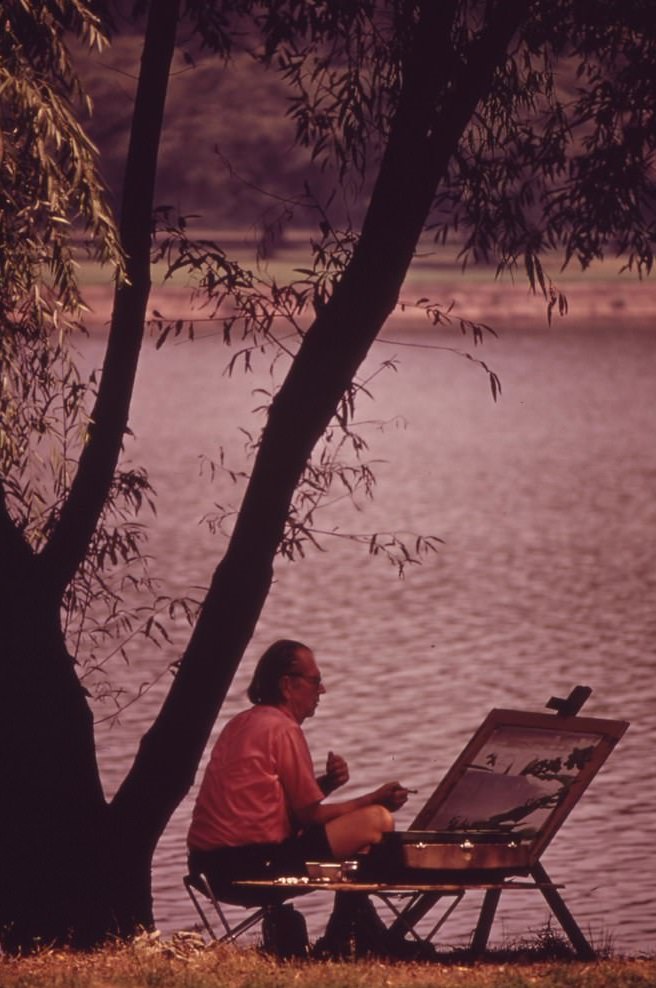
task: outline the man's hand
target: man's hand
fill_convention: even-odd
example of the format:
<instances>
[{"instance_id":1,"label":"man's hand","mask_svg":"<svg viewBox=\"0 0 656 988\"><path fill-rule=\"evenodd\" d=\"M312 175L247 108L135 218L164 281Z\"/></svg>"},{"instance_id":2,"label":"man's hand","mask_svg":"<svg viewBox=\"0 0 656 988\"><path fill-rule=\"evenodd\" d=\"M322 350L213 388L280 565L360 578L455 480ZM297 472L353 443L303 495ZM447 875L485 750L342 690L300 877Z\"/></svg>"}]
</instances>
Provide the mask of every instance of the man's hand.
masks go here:
<instances>
[{"instance_id":1,"label":"man's hand","mask_svg":"<svg viewBox=\"0 0 656 988\"><path fill-rule=\"evenodd\" d=\"M393 811L397 810L406 803L410 790L404 787L397 781L393 781L384 784L371 794L372 802L385 806L388 810Z\"/></svg>"},{"instance_id":2,"label":"man's hand","mask_svg":"<svg viewBox=\"0 0 656 988\"><path fill-rule=\"evenodd\" d=\"M321 776L318 780L320 787L326 796L330 794L349 780L349 770L346 760L341 756L330 751L327 758L325 775Z\"/></svg>"}]
</instances>

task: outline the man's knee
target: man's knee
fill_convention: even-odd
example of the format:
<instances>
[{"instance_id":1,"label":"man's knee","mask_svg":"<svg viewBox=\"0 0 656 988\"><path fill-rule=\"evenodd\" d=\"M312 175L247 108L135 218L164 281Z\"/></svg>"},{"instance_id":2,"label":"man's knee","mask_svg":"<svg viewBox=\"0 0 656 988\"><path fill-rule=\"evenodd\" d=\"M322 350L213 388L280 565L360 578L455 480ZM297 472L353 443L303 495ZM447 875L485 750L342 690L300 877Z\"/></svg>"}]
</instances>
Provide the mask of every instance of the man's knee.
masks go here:
<instances>
[{"instance_id":1,"label":"man's knee","mask_svg":"<svg viewBox=\"0 0 656 988\"><path fill-rule=\"evenodd\" d=\"M375 804L367 808L370 815L373 829L378 837L373 839L376 842L382 838L383 834L394 830L394 819L392 813L385 807L379 804Z\"/></svg>"},{"instance_id":2,"label":"man's knee","mask_svg":"<svg viewBox=\"0 0 656 988\"><path fill-rule=\"evenodd\" d=\"M394 820L392 815L383 805L375 804L337 818L329 822L326 826L326 834L334 856L338 859L343 859L349 855L356 853L373 844L380 842L384 833L394 830Z\"/></svg>"},{"instance_id":3,"label":"man's knee","mask_svg":"<svg viewBox=\"0 0 656 988\"><path fill-rule=\"evenodd\" d=\"M366 844L378 843L382 838L384 834L394 830L394 819L392 813L380 804L374 804L360 811L362 815L363 833L366 837Z\"/></svg>"}]
</instances>

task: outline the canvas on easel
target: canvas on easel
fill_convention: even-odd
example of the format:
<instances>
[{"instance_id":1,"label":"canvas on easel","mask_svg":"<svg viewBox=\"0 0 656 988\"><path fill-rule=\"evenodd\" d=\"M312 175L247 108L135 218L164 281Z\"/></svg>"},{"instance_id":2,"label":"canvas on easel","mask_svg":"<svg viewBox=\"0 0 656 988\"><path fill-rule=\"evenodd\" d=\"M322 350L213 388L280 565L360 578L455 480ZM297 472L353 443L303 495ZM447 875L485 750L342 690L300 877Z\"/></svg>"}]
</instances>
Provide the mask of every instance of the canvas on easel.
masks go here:
<instances>
[{"instance_id":1,"label":"canvas on easel","mask_svg":"<svg viewBox=\"0 0 656 988\"><path fill-rule=\"evenodd\" d=\"M472 843L492 843L517 848L514 859L519 867L529 867L538 861L543 852L628 727L625 721L499 709L490 712L412 823L409 833L442 834L448 843L450 835ZM423 867L440 867L435 856L435 864L430 865L430 854L425 854Z\"/></svg>"}]
</instances>

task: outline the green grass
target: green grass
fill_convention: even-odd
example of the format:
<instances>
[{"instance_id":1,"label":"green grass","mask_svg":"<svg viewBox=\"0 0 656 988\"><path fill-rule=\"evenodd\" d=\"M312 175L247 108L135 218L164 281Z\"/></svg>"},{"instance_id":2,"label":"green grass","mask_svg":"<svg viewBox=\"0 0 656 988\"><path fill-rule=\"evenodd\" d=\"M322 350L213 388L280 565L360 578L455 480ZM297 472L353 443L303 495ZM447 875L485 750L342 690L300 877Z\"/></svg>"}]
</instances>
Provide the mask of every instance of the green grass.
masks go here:
<instances>
[{"instance_id":1,"label":"green grass","mask_svg":"<svg viewBox=\"0 0 656 988\"><path fill-rule=\"evenodd\" d=\"M355 962L300 962L280 963L261 955L257 950L223 946L205 946L194 935L181 935L168 941L146 935L126 945L109 946L91 953L48 949L24 958L0 957L0 988L287 988L290 984L297 988L460 988L653 988L656 984L656 958L608 959L591 963L561 960L526 961L526 952L508 953L504 962L494 959L475 963L454 960L428 963L389 963L376 960L362 960Z\"/></svg>"}]
</instances>

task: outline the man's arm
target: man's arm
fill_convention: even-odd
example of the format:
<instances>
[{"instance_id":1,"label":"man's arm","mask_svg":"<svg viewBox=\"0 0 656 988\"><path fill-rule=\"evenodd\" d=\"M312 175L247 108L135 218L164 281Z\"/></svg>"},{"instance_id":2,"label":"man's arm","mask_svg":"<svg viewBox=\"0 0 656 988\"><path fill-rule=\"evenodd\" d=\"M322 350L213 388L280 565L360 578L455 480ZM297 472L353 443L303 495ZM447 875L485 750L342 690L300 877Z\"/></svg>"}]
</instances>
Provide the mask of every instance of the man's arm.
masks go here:
<instances>
[{"instance_id":1,"label":"man's arm","mask_svg":"<svg viewBox=\"0 0 656 988\"><path fill-rule=\"evenodd\" d=\"M337 818L365 807L377 804L382 806L391 811L398 809L407 801L408 790L397 781L393 781L384 784L374 791L352 799L336 803L325 804L321 802L313 803L295 812L299 823L303 826L320 823L325 824Z\"/></svg>"}]
</instances>

